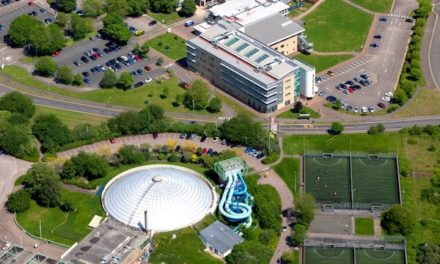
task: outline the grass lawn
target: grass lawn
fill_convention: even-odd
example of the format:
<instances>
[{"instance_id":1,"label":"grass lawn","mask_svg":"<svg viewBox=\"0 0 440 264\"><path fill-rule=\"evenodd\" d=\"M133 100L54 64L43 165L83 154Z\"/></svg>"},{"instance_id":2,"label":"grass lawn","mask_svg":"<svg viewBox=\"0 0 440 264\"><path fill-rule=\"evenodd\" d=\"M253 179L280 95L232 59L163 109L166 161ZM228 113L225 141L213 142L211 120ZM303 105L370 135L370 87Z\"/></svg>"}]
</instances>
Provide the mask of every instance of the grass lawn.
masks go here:
<instances>
[{"instance_id":1,"label":"grass lawn","mask_svg":"<svg viewBox=\"0 0 440 264\"><path fill-rule=\"evenodd\" d=\"M36 105L36 112L35 117L42 114L53 114L57 116L61 121L69 127L72 128L79 124L88 123L96 125L108 119L108 117L97 115L83 113L54 108Z\"/></svg>"},{"instance_id":2,"label":"grass lawn","mask_svg":"<svg viewBox=\"0 0 440 264\"><path fill-rule=\"evenodd\" d=\"M58 207L54 208L43 208L39 206L33 201L31 202L31 206L26 212L16 214L18 223L28 231L34 235L39 236L39 224L41 220L42 234L43 237L69 246L85 237L90 231L87 225L93 217L95 215L105 216L101 206L100 201L100 197L82 193L72 192L62 189L62 199L67 200L72 202L73 206L76 210L69 213L62 212Z\"/></svg>"},{"instance_id":3,"label":"grass lawn","mask_svg":"<svg viewBox=\"0 0 440 264\"><path fill-rule=\"evenodd\" d=\"M309 38L314 44L314 49L318 51L348 51L359 50L363 45L368 33L373 17L373 16L363 12L350 5L345 3L341 0L328 0L321 4L319 7L304 18L306 33Z\"/></svg>"},{"instance_id":4,"label":"grass lawn","mask_svg":"<svg viewBox=\"0 0 440 264\"><path fill-rule=\"evenodd\" d=\"M351 2L352 2L368 9L375 12L387 13L390 11L393 1L394 0L351 0Z\"/></svg>"},{"instance_id":5,"label":"grass lawn","mask_svg":"<svg viewBox=\"0 0 440 264\"><path fill-rule=\"evenodd\" d=\"M437 89L417 88L420 89L417 93L416 97L414 98L394 113L391 116L400 118L404 117L425 116L436 115L440 114L440 104L437 103L440 101L440 93Z\"/></svg>"},{"instance_id":6,"label":"grass lawn","mask_svg":"<svg viewBox=\"0 0 440 264\"><path fill-rule=\"evenodd\" d=\"M178 36L172 33L166 33L147 41L148 45L166 56L171 59L175 60L179 60L186 57L186 49L185 40Z\"/></svg>"},{"instance_id":7,"label":"grass lawn","mask_svg":"<svg viewBox=\"0 0 440 264\"><path fill-rule=\"evenodd\" d=\"M279 118L285 118L296 119L299 117L299 113L294 113L291 109L282 113L277 116ZM316 112L312 109L305 106L303 106L303 111L305 114L309 114L311 118L320 118L320 114Z\"/></svg>"},{"instance_id":8,"label":"grass lawn","mask_svg":"<svg viewBox=\"0 0 440 264\"><path fill-rule=\"evenodd\" d=\"M316 70L316 72L320 72L325 70L335 65L350 59L354 57L350 55L323 56L315 55L311 54L311 55L300 54L294 57L294 58L298 60L303 61L309 64L314 66Z\"/></svg>"},{"instance_id":9,"label":"grass lawn","mask_svg":"<svg viewBox=\"0 0 440 264\"><path fill-rule=\"evenodd\" d=\"M220 263L218 264L224 263L220 260L215 258L204 252L204 246L200 239L196 230L192 228L186 228L182 230L158 234L154 236L153 241L155 243L156 247L151 256L149 262L154 264L165 263L174 263L178 264L189 263L193 264ZM176 234L176 238L172 239L172 234Z\"/></svg>"},{"instance_id":10,"label":"grass lawn","mask_svg":"<svg viewBox=\"0 0 440 264\"><path fill-rule=\"evenodd\" d=\"M361 218L355 218L355 234L358 235L374 235L374 222L372 218L365 218L359 217Z\"/></svg>"},{"instance_id":11,"label":"grass lawn","mask_svg":"<svg viewBox=\"0 0 440 264\"><path fill-rule=\"evenodd\" d=\"M43 95L47 95L47 92L68 96L80 99L104 103L110 102L111 105L116 105L139 108L143 108L145 105L145 101L162 106L165 111L190 113L191 109L186 108L182 105L175 108L172 104L175 100L175 96L178 94L184 94L185 90L178 85L178 81L175 77L160 83L154 81L142 87L125 91L116 88L110 89L101 89L85 92L77 92L60 88L55 86L51 86L36 79L24 69L17 66L6 66L2 72L9 76L13 80L19 83L44 91ZM169 95L166 99L161 99L160 96L165 86L168 87ZM205 110L195 112L199 114L212 114Z\"/></svg>"},{"instance_id":12,"label":"grass lawn","mask_svg":"<svg viewBox=\"0 0 440 264\"><path fill-rule=\"evenodd\" d=\"M178 21L182 19L184 19L184 17L179 16L176 11L170 14L160 13L155 13L150 11L149 10L148 15L159 22L167 25Z\"/></svg>"},{"instance_id":13,"label":"grass lawn","mask_svg":"<svg viewBox=\"0 0 440 264\"><path fill-rule=\"evenodd\" d=\"M294 135L286 136L283 140L284 154L304 154L304 148L306 152L338 152L343 151L345 152L350 151L350 137L351 139L351 152L378 153L394 153L399 152L403 149L401 133L386 133L378 135L371 135L364 133L366 134L344 134L336 136L328 135Z\"/></svg>"},{"instance_id":14,"label":"grass lawn","mask_svg":"<svg viewBox=\"0 0 440 264\"><path fill-rule=\"evenodd\" d=\"M303 6L292 10L289 13L289 17L293 17L292 18L297 16L308 10L312 5L311 3L307 2L303 2ZM293 1L290 5L292 6L294 3Z\"/></svg>"},{"instance_id":15,"label":"grass lawn","mask_svg":"<svg viewBox=\"0 0 440 264\"><path fill-rule=\"evenodd\" d=\"M294 158L284 158L280 163L275 166L274 167L274 168L277 173L284 181L293 194L296 195L299 189L298 187L301 181L300 180L300 159Z\"/></svg>"},{"instance_id":16,"label":"grass lawn","mask_svg":"<svg viewBox=\"0 0 440 264\"><path fill-rule=\"evenodd\" d=\"M249 115L253 117L255 116L255 113L241 105L240 103L236 101L238 99L233 99L221 93L215 93L215 96L218 96L222 101L223 102L230 106L237 114L245 114Z\"/></svg>"}]
</instances>

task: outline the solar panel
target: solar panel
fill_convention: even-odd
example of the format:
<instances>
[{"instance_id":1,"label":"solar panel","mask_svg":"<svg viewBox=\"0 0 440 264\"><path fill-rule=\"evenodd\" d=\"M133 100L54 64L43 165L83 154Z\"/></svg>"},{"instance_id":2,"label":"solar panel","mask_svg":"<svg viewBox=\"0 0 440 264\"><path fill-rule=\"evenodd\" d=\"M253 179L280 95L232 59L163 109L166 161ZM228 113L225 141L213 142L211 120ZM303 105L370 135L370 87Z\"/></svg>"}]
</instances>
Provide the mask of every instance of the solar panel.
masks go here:
<instances>
[{"instance_id":1,"label":"solar panel","mask_svg":"<svg viewBox=\"0 0 440 264\"><path fill-rule=\"evenodd\" d=\"M238 41L240 40L236 37L234 37L234 38L226 42L225 45L229 47L230 46L231 46L237 42Z\"/></svg>"},{"instance_id":2,"label":"solar panel","mask_svg":"<svg viewBox=\"0 0 440 264\"><path fill-rule=\"evenodd\" d=\"M248 58L252 56L258 52L259 50L256 48L255 48L251 50L244 55Z\"/></svg>"},{"instance_id":3,"label":"solar panel","mask_svg":"<svg viewBox=\"0 0 440 264\"><path fill-rule=\"evenodd\" d=\"M242 44L235 49L235 51L239 52L248 47L250 45L248 43L244 43Z\"/></svg>"},{"instance_id":4,"label":"solar panel","mask_svg":"<svg viewBox=\"0 0 440 264\"><path fill-rule=\"evenodd\" d=\"M269 57L269 55L268 54L264 54L260 56L254 61L258 63L259 63L263 61Z\"/></svg>"}]
</instances>

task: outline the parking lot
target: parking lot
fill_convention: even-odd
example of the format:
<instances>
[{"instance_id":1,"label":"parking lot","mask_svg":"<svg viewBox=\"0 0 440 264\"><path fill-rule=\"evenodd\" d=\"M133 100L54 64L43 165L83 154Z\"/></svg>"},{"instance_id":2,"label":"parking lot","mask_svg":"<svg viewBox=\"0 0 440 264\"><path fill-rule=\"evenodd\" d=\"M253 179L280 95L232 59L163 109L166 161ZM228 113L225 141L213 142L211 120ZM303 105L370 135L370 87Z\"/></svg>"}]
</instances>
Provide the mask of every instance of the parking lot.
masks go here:
<instances>
[{"instance_id":1,"label":"parking lot","mask_svg":"<svg viewBox=\"0 0 440 264\"><path fill-rule=\"evenodd\" d=\"M97 38L94 40L86 40L76 45L62 50L61 54L53 58L59 65L63 65L71 67L74 73L79 73L85 75L82 73L87 72L87 78L91 81L88 86L97 87L104 74L103 70L111 69L120 74L122 71L131 72L139 70L143 74L134 77L134 83L142 82L151 81L165 73L165 71L155 65L157 58L153 57L139 61L133 59L131 65L127 65L122 61L118 61L117 58L122 56L129 57L128 55L133 49L134 45L127 44L126 46L122 46L119 50L107 53L103 50L109 48L105 45L110 41ZM98 49L101 55L94 60L89 55L83 54L92 51ZM120 68L113 67L114 69L109 68L112 65L107 63L113 59L117 61ZM95 67L101 68L96 72L92 73L91 69ZM87 63L80 59L83 56L87 58ZM150 69L148 72L145 68L148 65ZM78 66L74 65L74 62L79 62Z\"/></svg>"},{"instance_id":2,"label":"parking lot","mask_svg":"<svg viewBox=\"0 0 440 264\"><path fill-rule=\"evenodd\" d=\"M404 17L387 17L386 21L380 21L375 32L375 37L369 45L367 54L360 59L344 65L332 71L332 77L328 74L321 76L322 81L317 84L321 96L325 97L332 96L340 101L350 111L354 111L362 112L362 108L370 112L376 111L381 107L377 106L380 102L382 107L387 107L389 104L389 98L392 94L399 76L404 55L411 31L412 23L406 22ZM359 85L361 89L351 89L352 91L345 89L338 89L337 87L347 82L353 81L355 85ZM370 84L365 86L353 80L355 78L359 80L361 75L366 75Z\"/></svg>"},{"instance_id":3,"label":"parking lot","mask_svg":"<svg viewBox=\"0 0 440 264\"><path fill-rule=\"evenodd\" d=\"M36 4L34 4L31 6L23 3L12 3L5 6L0 6L0 25L4 28L0 32L0 39L2 40L7 33L9 29L10 24L16 17L34 12L36 18L44 22L48 19L54 20L54 15L49 12ZM1 9L6 8L3 10Z\"/></svg>"}]
</instances>

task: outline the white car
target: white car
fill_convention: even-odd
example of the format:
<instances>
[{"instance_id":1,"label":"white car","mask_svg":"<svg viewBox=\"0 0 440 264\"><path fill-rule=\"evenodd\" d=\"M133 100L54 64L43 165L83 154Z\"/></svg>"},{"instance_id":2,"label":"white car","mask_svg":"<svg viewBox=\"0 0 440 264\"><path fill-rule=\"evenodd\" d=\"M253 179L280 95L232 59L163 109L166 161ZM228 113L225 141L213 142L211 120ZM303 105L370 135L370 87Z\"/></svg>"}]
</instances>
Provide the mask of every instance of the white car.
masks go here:
<instances>
[{"instance_id":1,"label":"white car","mask_svg":"<svg viewBox=\"0 0 440 264\"><path fill-rule=\"evenodd\" d=\"M387 92L386 91L385 96L389 97L393 97L393 93L391 92Z\"/></svg>"},{"instance_id":2,"label":"white car","mask_svg":"<svg viewBox=\"0 0 440 264\"><path fill-rule=\"evenodd\" d=\"M153 79L150 77L146 77L148 78L144 81L147 83L151 82Z\"/></svg>"},{"instance_id":3,"label":"white car","mask_svg":"<svg viewBox=\"0 0 440 264\"><path fill-rule=\"evenodd\" d=\"M368 111L371 113L373 113L375 111L373 107L368 107Z\"/></svg>"},{"instance_id":4,"label":"white car","mask_svg":"<svg viewBox=\"0 0 440 264\"><path fill-rule=\"evenodd\" d=\"M380 99L385 102L390 102L391 100L392 99L388 96L385 96Z\"/></svg>"},{"instance_id":5,"label":"white car","mask_svg":"<svg viewBox=\"0 0 440 264\"><path fill-rule=\"evenodd\" d=\"M354 113L358 113L359 111L359 106L358 108L357 106L353 108L353 111Z\"/></svg>"},{"instance_id":6,"label":"white car","mask_svg":"<svg viewBox=\"0 0 440 264\"><path fill-rule=\"evenodd\" d=\"M217 142L218 141L218 137L214 137L212 140L212 142Z\"/></svg>"},{"instance_id":7,"label":"white car","mask_svg":"<svg viewBox=\"0 0 440 264\"><path fill-rule=\"evenodd\" d=\"M361 112L364 113L366 113L368 111L367 107L363 106L361 108Z\"/></svg>"}]
</instances>

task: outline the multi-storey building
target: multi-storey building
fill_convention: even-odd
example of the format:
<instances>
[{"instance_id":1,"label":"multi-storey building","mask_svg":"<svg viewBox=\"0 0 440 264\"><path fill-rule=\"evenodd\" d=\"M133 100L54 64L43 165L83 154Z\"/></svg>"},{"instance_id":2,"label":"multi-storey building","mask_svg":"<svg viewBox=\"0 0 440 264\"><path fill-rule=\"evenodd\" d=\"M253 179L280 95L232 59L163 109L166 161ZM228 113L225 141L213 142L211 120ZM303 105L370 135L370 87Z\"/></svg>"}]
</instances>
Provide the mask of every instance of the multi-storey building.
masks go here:
<instances>
[{"instance_id":1,"label":"multi-storey building","mask_svg":"<svg viewBox=\"0 0 440 264\"><path fill-rule=\"evenodd\" d=\"M187 42L187 59L188 67L228 93L257 110L266 113L275 111L293 103L296 97L301 96L307 98L313 97L316 91L314 84L315 71L313 67L287 57L268 46L248 36L226 21L221 20L205 32Z\"/></svg>"}]
</instances>

